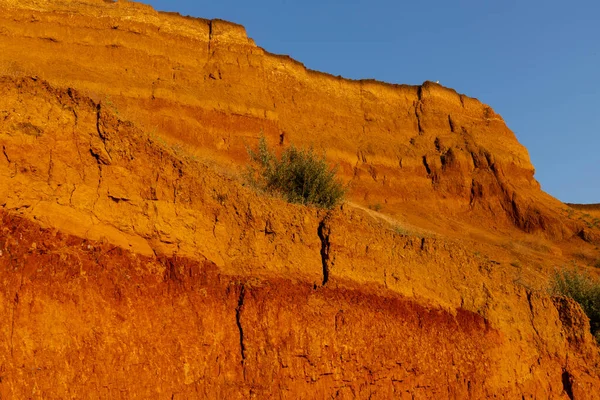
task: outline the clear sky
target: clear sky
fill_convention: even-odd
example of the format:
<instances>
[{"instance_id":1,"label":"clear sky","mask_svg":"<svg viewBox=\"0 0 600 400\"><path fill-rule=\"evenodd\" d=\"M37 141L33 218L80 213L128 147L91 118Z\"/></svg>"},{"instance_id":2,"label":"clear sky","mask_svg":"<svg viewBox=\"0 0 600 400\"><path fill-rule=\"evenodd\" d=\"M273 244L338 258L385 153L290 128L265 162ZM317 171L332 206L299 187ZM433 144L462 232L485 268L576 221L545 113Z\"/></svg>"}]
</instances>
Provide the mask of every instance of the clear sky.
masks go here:
<instances>
[{"instance_id":1,"label":"clear sky","mask_svg":"<svg viewBox=\"0 0 600 400\"><path fill-rule=\"evenodd\" d=\"M536 177L545 191L565 202L600 203L600 1L478 0L401 1L383 0L285 0L249 1L143 0L155 8L208 19L220 18L244 25L249 35L259 46L272 53L289 55L309 68L353 79L371 78L392 83L420 84L426 80L437 81L462 93L479 99L501 114L520 142L527 147L536 170Z\"/></svg>"}]
</instances>

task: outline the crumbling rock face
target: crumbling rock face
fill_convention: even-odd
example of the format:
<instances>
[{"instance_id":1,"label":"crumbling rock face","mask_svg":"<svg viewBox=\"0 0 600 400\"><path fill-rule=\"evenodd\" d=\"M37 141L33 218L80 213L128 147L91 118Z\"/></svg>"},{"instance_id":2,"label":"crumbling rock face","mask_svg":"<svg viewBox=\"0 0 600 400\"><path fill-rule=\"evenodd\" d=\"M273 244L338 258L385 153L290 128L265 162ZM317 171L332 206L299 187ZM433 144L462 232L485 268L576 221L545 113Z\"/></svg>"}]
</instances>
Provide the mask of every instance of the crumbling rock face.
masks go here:
<instances>
[{"instance_id":1,"label":"crumbling rock face","mask_svg":"<svg viewBox=\"0 0 600 400\"><path fill-rule=\"evenodd\" d=\"M578 308L564 300L557 301L558 308L549 313L533 304L531 318L541 331L547 321L571 335L577 330L579 347L569 347L569 361L540 353L533 369L515 381L503 368L500 349L507 348L507 337L480 315L460 308L453 312L423 305L388 290L370 289L347 282L315 289L305 282L285 279L264 280L224 274L212 263L177 257L148 258L131 253L113 245L77 238L1 212L0 247L0 313L5 323L0 331L1 394L3 398L189 398L245 398L277 394L284 398L502 398L528 397L593 399L598 380L577 359L591 345L577 324L560 324L556 310L570 309L560 320L571 319Z\"/></svg>"},{"instance_id":2,"label":"crumbling rock face","mask_svg":"<svg viewBox=\"0 0 600 400\"><path fill-rule=\"evenodd\" d=\"M522 286L496 261L476 258L460 244L440 238L409 236L394 231L388 224L346 206L329 214L258 195L241 185L239 179L222 175L187 154L119 119L104 107L70 89L56 89L38 79L4 79L0 79L0 141L4 157L0 159L2 226L0 237L0 278L4 326L1 393L4 397L39 396L45 398L81 397L85 392L113 398L186 398L263 396L278 392L284 397L388 398L393 397L449 398L518 397L523 396L588 398L598 384L598 352L578 307Z\"/></svg>"},{"instance_id":3,"label":"crumbling rock face","mask_svg":"<svg viewBox=\"0 0 600 400\"><path fill-rule=\"evenodd\" d=\"M308 70L290 58L271 55L253 44L240 25L157 13L149 7L129 2L0 0L0 143L0 317L6 322L0 329L0 398L246 398L276 395L283 398L593 398L600 385L600 355L580 307L569 300L550 297L543 289L551 264L522 265L506 257L525 254L517 241L490 255L473 250L473 240L407 230L398 225L397 213L425 215L436 224L466 221L476 227L526 235L510 227L556 239L568 239L592 252L599 228L540 190L527 154L498 115L478 101L429 82L417 87L346 80ZM245 188L238 167L261 130L275 145L311 145L324 150L350 186L351 200L331 213L289 204ZM385 203L387 215L360 206ZM542 256L566 262L548 248Z\"/></svg>"},{"instance_id":4,"label":"crumbling rock face","mask_svg":"<svg viewBox=\"0 0 600 400\"><path fill-rule=\"evenodd\" d=\"M350 185L352 198L364 204L385 204L387 212L394 213L409 207L421 212L440 212L446 215L456 215L477 225L493 216L497 227L515 226L528 232L539 232L555 239L569 238L578 232L577 223L565 221L557 210L561 204L540 191L526 150L492 109L476 100L431 82L419 86L391 85L374 81L352 81L309 70L290 58L270 54L255 45L241 26L218 20L212 21L156 12L149 7L129 2L104 2L100 0L45 2L1 1L2 43L0 70L13 75L40 76L54 85L77 88L96 100L111 104L148 133L154 131L174 142L188 146L199 156L230 165L246 159L246 146L253 144L262 130L272 143L312 146L326 151L330 162L339 164L342 177Z\"/></svg>"}]
</instances>

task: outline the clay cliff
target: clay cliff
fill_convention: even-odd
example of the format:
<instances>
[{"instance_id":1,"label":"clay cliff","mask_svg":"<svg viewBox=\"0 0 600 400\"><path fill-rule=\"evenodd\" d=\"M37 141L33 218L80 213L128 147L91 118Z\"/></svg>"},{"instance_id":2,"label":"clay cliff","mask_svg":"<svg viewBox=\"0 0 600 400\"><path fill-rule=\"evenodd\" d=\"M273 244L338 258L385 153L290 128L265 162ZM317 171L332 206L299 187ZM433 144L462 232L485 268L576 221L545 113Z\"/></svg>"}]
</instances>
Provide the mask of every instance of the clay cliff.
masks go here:
<instances>
[{"instance_id":1,"label":"clay cliff","mask_svg":"<svg viewBox=\"0 0 600 400\"><path fill-rule=\"evenodd\" d=\"M530 232L541 232L554 238L566 239L582 227L564 221L556 211L561 206L540 191L526 150L489 106L428 81L421 86L391 85L374 81L352 81L309 70L295 60L267 53L248 38L243 27L224 21L210 21L157 13L149 7L134 3L76 2L3 1L1 70L11 74L37 76L59 87L75 87L96 101L111 105L127 120L135 121L138 127L186 147L199 157L232 165L247 161L246 146L254 144L261 131L274 143L304 145L326 151L330 161L339 165L342 176L352 187L352 198L365 205L383 204L390 215L410 207L418 214L438 213L457 216L477 224L493 215L497 228L510 224Z\"/></svg>"},{"instance_id":2,"label":"clay cliff","mask_svg":"<svg viewBox=\"0 0 600 400\"><path fill-rule=\"evenodd\" d=\"M584 270L600 257L598 224L585 209L564 204L541 191L527 152L497 113L477 100L431 82L418 86L392 85L374 81L352 81L309 70L295 60L267 53L252 41L240 25L157 12L146 6L129 2L0 0L0 283L0 312L5 322L0 331L0 398L247 398L251 397L314 398L594 398L600 387L600 354L581 308L571 300L547 294L547 280L555 268L575 262ZM331 212L289 204L245 186L242 172L248 160L246 147L255 145L261 133L278 149L292 144L322 150L349 189L347 202Z\"/></svg>"}]
</instances>

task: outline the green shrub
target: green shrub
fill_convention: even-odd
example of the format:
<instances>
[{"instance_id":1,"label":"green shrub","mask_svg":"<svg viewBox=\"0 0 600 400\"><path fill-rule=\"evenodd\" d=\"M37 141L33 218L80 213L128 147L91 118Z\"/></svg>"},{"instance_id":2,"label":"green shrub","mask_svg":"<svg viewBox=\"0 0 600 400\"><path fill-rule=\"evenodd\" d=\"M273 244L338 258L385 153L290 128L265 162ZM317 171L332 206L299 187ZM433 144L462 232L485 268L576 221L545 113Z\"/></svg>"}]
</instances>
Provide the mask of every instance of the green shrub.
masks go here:
<instances>
[{"instance_id":1,"label":"green shrub","mask_svg":"<svg viewBox=\"0 0 600 400\"><path fill-rule=\"evenodd\" d=\"M551 293L569 297L578 302L590 320L590 324L591 332L600 343L600 281L593 279L587 274L580 273L573 271L564 270L555 272L551 284Z\"/></svg>"},{"instance_id":2,"label":"green shrub","mask_svg":"<svg viewBox=\"0 0 600 400\"><path fill-rule=\"evenodd\" d=\"M298 149L292 146L283 151L279 159L269 148L263 135L260 139L257 150L247 149L253 164L249 169L248 176L251 184L261 190L271 193L280 194L289 202L307 205L312 204L322 208L331 209L343 201L345 190L341 183L336 178L336 168L330 170L324 158L317 156L312 149L308 150Z\"/></svg>"}]
</instances>

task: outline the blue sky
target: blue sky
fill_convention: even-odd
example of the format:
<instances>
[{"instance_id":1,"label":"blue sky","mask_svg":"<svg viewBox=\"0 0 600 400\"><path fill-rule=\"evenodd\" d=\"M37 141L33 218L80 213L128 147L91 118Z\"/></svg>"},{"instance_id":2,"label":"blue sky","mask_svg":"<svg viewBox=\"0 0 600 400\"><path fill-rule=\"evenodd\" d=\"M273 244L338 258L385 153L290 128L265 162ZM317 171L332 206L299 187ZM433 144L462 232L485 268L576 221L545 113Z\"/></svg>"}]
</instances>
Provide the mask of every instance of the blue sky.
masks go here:
<instances>
[{"instance_id":1,"label":"blue sky","mask_svg":"<svg viewBox=\"0 0 600 400\"><path fill-rule=\"evenodd\" d=\"M520 142L527 147L536 170L536 177L545 191L565 202L600 203L600 55L600 1L475 0L425 1L330 0L210 1L145 0L155 8L208 19L219 18L242 24L259 46L272 53L287 54L313 69L353 79L370 78L393 83L419 84L427 80L433 80L484 102L501 114Z\"/></svg>"}]
</instances>

